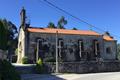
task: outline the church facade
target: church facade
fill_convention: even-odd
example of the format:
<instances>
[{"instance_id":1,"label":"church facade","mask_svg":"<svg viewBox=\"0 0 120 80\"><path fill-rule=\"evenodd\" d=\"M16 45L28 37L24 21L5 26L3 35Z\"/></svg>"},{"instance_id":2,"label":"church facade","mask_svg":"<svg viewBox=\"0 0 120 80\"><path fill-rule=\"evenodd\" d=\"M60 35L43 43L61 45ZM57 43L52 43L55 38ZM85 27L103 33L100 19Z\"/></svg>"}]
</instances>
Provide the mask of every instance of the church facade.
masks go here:
<instances>
[{"instance_id":1,"label":"church facade","mask_svg":"<svg viewBox=\"0 0 120 80\"><path fill-rule=\"evenodd\" d=\"M18 58L17 62L20 63L21 63L23 57L28 57L28 59L34 63L40 58L44 61L55 60L56 54L57 52L59 61L69 62L80 61L87 61L100 59L105 60L116 60L117 56L117 41L112 37L111 37L109 33L101 34L98 33L94 31L88 30L72 30L62 29L44 28L40 28L30 27L25 21L25 11L26 10L22 9L21 14L21 25L19 30L18 45Z\"/></svg>"}]
</instances>

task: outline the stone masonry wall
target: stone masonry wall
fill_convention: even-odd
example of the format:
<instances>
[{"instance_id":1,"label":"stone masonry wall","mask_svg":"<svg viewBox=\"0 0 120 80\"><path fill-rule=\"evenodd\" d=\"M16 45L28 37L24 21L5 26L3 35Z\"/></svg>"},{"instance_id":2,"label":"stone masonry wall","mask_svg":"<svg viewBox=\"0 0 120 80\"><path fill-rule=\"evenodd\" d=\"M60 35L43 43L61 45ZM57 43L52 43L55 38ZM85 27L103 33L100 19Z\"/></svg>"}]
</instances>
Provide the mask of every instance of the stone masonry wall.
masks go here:
<instances>
[{"instance_id":1,"label":"stone masonry wall","mask_svg":"<svg viewBox=\"0 0 120 80\"><path fill-rule=\"evenodd\" d=\"M120 71L120 62L119 61L109 62L99 62L93 61L90 61L86 62L67 62L59 63L59 72L62 73L86 73L101 72L109 72ZM46 71L49 73L54 73L56 69L56 67L55 63L50 62L46 62L45 64L46 68Z\"/></svg>"},{"instance_id":2,"label":"stone masonry wall","mask_svg":"<svg viewBox=\"0 0 120 80\"><path fill-rule=\"evenodd\" d=\"M106 72L113 72L117 71L116 72L120 71L120 61L116 61L112 62L108 61L110 62L106 61L108 62L100 62L92 61L88 61L86 62L82 61L80 62L65 62L59 63L59 73L91 73ZM36 73L35 69L35 65L29 65L27 66L15 66L16 69L19 73L24 74L31 74ZM55 73L56 67L56 66L55 62L45 62L44 65L44 72L42 73Z\"/></svg>"},{"instance_id":3,"label":"stone masonry wall","mask_svg":"<svg viewBox=\"0 0 120 80\"><path fill-rule=\"evenodd\" d=\"M107 59L112 60L116 59L117 55L117 47L116 43L117 45L116 41L104 41L104 54L102 55L103 57L103 59ZM106 52L106 48L108 48L109 46L111 50L110 53L108 53Z\"/></svg>"},{"instance_id":4,"label":"stone masonry wall","mask_svg":"<svg viewBox=\"0 0 120 80\"><path fill-rule=\"evenodd\" d=\"M78 40L81 39L83 40L84 46L84 51L86 52L90 52L91 49L92 51L92 44L93 40L98 40L99 44L100 42L99 46L100 50L100 55L103 55L104 53L103 44L103 40L102 36L92 36L76 35L66 35L58 34L58 38L63 39L64 46L63 49L62 48L64 54L62 55L65 56L66 56L67 61L74 61L76 60L76 56L79 56L76 54L80 54L77 52L75 52L77 48L76 47L78 44ZM47 49L49 49L44 51L48 51L42 54L49 54L47 55L46 56L50 55L48 56L55 56L55 49L56 45L55 47L56 43L55 44L56 40L56 34L38 33L30 33L29 37L30 35L28 49L27 53L28 51L28 56L30 59L34 59L35 54L35 50L37 43L37 39L43 39L44 43L47 45ZM69 51L70 50L72 51Z\"/></svg>"}]
</instances>

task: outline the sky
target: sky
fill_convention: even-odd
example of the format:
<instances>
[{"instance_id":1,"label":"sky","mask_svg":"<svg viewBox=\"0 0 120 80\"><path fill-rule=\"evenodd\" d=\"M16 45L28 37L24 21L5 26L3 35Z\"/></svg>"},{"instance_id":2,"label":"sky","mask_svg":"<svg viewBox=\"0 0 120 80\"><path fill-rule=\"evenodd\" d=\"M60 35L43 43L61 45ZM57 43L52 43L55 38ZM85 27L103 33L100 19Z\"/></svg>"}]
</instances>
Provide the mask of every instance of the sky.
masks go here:
<instances>
[{"instance_id":1,"label":"sky","mask_svg":"<svg viewBox=\"0 0 120 80\"><path fill-rule=\"evenodd\" d=\"M105 31L109 31L116 40L118 40L118 43L120 43L120 22L120 0L48 0L48 1L57 6L65 10L75 16L97 27ZM81 30L86 30L92 29L90 28L90 26L80 21L75 19L68 15L50 6L42 0L0 0L0 18L4 19L4 18L12 22L13 23L19 28L20 24L20 12L23 6L26 10L27 20L29 21L30 19L30 25L34 27L45 27L47 26L49 22L51 22L55 23L56 26L57 24L57 23L61 16L64 16L68 23L64 26L66 27L64 28L71 29L74 27ZM93 30L100 33L105 33L101 31L94 28L93 27L92 30Z\"/></svg>"}]
</instances>

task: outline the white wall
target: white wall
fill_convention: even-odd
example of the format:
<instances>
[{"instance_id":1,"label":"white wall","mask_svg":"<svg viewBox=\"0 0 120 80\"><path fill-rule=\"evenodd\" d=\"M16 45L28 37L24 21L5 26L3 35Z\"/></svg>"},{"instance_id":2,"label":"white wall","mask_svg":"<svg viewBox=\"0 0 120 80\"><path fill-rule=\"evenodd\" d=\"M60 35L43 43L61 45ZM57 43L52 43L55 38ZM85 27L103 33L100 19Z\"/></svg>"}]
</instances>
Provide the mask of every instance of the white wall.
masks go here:
<instances>
[{"instance_id":1,"label":"white wall","mask_svg":"<svg viewBox=\"0 0 120 80\"><path fill-rule=\"evenodd\" d=\"M21 63L22 56L23 58L25 55L25 33L23 29L24 28L20 28L20 30L18 38L18 58L17 62L20 63Z\"/></svg>"}]
</instances>

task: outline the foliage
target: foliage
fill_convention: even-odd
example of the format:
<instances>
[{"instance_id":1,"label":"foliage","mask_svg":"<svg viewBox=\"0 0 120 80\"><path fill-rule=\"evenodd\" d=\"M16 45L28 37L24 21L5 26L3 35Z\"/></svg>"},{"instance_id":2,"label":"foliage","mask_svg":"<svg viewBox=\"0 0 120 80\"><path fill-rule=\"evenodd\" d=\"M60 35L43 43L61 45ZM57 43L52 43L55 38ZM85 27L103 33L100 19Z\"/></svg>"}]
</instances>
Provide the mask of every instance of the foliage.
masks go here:
<instances>
[{"instance_id":1,"label":"foliage","mask_svg":"<svg viewBox=\"0 0 120 80\"><path fill-rule=\"evenodd\" d=\"M13 51L17 46L17 28L12 22L8 21L5 19L0 19L0 49L4 50L8 50L8 52L15 53L10 51Z\"/></svg>"},{"instance_id":2,"label":"foliage","mask_svg":"<svg viewBox=\"0 0 120 80\"><path fill-rule=\"evenodd\" d=\"M64 16L60 16L62 17L58 20L57 27L54 26L56 25L52 22L49 22L48 26L46 27L50 28L54 28L65 29L64 25L68 24L67 23L67 19L66 21Z\"/></svg>"},{"instance_id":3,"label":"foliage","mask_svg":"<svg viewBox=\"0 0 120 80\"><path fill-rule=\"evenodd\" d=\"M36 64L36 68L35 68L37 73L40 73L38 74L43 73L43 63L41 59L42 58L39 58Z\"/></svg>"},{"instance_id":4,"label":"foliage","mask_svg":"<svg viewBox=\"0 0 120 80\"><path fill-rule=\"evenodd\" d=\"M11 63L5 60L1 61L3 60L0 60L0 76L1 74L0 78L2 78L0 80L20 80L20 76L15 70L15 69L11 64Z\"/></svg>"},{"instance_id":5,"label":"foliage","mask_svg":"<svg viewBox=\"0 0 120 80\"><path fill-rule=\"evenodd\" d=\"M76 30L78 29L74 27L72 30Z\"/></svg>"},{"instance_id":6,"label":"foliage","mask_svg":"<svg viewBox=\"0 0 120 80\"><path fill-rule=\"evenodd\" d=\"M27 58L26 56L22 58L22 64L28 64L29 62L28 56Z\"/></svg>"},{"instance_id":7,"label":"foliage","mask_svg":"<svg viewBox=\"0 0 120 80\"><path fill-rule=\"evenodd\" d=\"M6 30L4 25L3 24L1 20L0 22L0 49L5 50L7 49L7 41L8 43L7 34L7 30Z\"/></svg>"},{"instance_id":8,"label":"foliage","mask_svg":"<svg viewBox=\"0 0 120 80\"><path fill-rule=\"evenodd\" d=\"M37 62L37 64L42 66L43 63L40 57Z\"/></svg>"},{"instance_id":9,"label":"foliage","mask_svg":"<svg viewBox=\"0 0 120 80\"><path fill-rule=\"evenodd\" d=\"M53 22L49 22L48 27L49 28L56 28Z\"/></svg>"},{"instance_id":10,"label":"foliage","mask_svg":"<svg viewBox=\"0 0 120 80\"><path fill-rule=\"evenodd\" d=\"M65 29L64 25L68 24L67 23L67 19L66 21L64 16L62 16L58 22L58 25L57 25L59 29Z\"/></svg>"},{"instance_id":11,"label":"foliage","mask_svg":"<svg viewBox=\"0 0 120 80\"><path fill-rule=\"evenodd\" d=\"M15 53L15 55L18 55L18 48L16 48Z\"/></svg>"}]
</instances>

